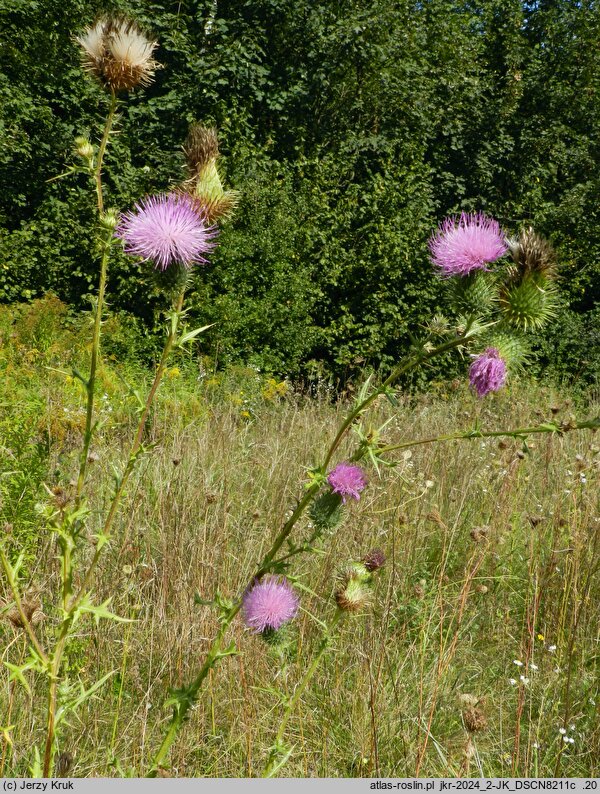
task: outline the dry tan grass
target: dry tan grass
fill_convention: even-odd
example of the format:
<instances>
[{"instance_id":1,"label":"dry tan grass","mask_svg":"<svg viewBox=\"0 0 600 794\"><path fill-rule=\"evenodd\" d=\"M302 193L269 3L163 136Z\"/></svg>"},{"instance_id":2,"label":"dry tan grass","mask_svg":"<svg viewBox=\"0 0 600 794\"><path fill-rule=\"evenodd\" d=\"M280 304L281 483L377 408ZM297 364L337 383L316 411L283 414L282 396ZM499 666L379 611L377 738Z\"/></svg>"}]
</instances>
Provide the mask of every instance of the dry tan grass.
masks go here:
<instances>
[{"instance_id":1,"label":"dry tan grass","mask_svg":"<svg viewBox=\"0 0 600 794\"><path fill-rule=\"evenodd\" d=\"M252 776L260 773L283 711L280 694L291 693L320 641L320 628L311 615L326 619L334 613L333 582L341 565L375 547L384 547L389 558L378 584L376 604L370 614L346 620L289 726L288 741L296 748L284 773L293 776L451 776L460 774L593 776L600 774L599 607L600 523L597 438L586 431L561 438L537 437L525 456L518 441L474 440L419 447L399 457L399 467L370 472L371 483L360 502L348 506L343 524L323 546L323 554L296 558L292 572L306 588L291 653L282 659L236 621L231 631L240 655L220 661L172 752L172 774L183 776ZM289 399L277 405L263 405L254 421L241 420L239 406L199 399L195 409L185 410L186 394L168 387L154 415L150 435L157 447L141 460L96 584L98 598L113 597L112 609L134 623L83 625L66 661L88 683L115 669L100 696L74 718L59 747L74 754L74 776L145 774L170 714L163 705L170 689L190 681L217 629L217 616L210 607L194 605L194 594L237 596L302 489L307 469L319 459L347 407L320 400ZM517 388L481 403L465 391L435 397L405 398L384 433L390 443L473 426L475 420L488 429L522 425L548 416L558 397L549 390ZM43 735L44 691L33 684L33 697L10 685L5 672L0 679L0 712L15 724L13 748L5 746L5 775L24 771ZM40 587L46 616L42 632L51 633L58 620L52 612L57 580L52 538L40 536L30 581ZM100 460L93 464L93 527L109 499L111 469L123 454L124 444L107 431L95 448ZM465 728L459 694L472 693L487 721L486 729L472 734ZM17 664L26 650L21 631L5 622L3 659ZM381 401L370 416L377 425L390 416L391 406ZM558 731L564 724L575 743L566 745ZM308 528L305 518L298 527L299 536Z\"/></svg>"}]
</instances>

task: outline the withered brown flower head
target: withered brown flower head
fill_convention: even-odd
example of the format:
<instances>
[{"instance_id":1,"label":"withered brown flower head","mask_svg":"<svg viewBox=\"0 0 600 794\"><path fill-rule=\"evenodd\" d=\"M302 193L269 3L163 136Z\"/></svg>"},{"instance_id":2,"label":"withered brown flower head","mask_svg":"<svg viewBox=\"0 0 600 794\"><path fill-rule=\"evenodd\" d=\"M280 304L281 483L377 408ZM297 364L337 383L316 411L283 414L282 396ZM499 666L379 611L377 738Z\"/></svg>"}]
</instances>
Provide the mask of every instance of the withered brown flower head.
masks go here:
<instances>
[{"instance_id":1,"label":"withered brown flower head","mask_svg":"<svg viewBox=\"0 0 600 794\"><path fill-rule=\"evenodd\" d=\"M373 549L363 558L363 562L368 571L372 572L378 570L384 566L386 561L385 553L380 549Z\"/></svg>"},{"instance_id":2,"label":"withered brown flower head","mask_svg":"<svg viewBox=\"0 0 600 794\"><path fill-rule=\"evenodd\" d=\"M196 123L191 126L183 148L188 167L189 177L182 186L183 191L193 196L202 204L208 223L213 224L219 219L228 217L233 213L238 202L238 191L224 190L218 166L219 150L217 132L215 128Z\"/></svg>"},{"instance_id":3,"label":"withered brown flower head","mask_svg":"<svg viewBox=\"0 0 600 794\"><path fill-rule=\"evenodd\" d=\"M21 602L21 606L23 613L30 624L34 626L40 623L44 618L41 601L37 592L32 590L27 593ZM6 613L6 617L15 628L24 628L25 626L20 613L16 606Z\"/></svg>"},{"instance_id":4,"label":"withered brown flower head","mask_svg":"<svg viewBox=\"0 0 600 794\"><path fill-rule=\"evenodd\" d=\"M159 65L152 56L158 42L147 38L134 21L123 17L101 17L76 40L84 51L84 67L96 76L104 84L114 92L131 90L138 86L145 86L150 84Z\"/></svg>"},{"instance_id":5,"label":"withered brown flower head","mask_svg":"<svg viewBox=\"0 0 600 794\"><path fill-rule=\"evenodd\" d=\"M476 707L469 707L463 713L463 717L465 726L470 733L473 733L485 730L487 727L487 719L482 710Z\"/></svg>"},{"instance_id":6,"label":"withered brown flower head","mask_svg":"<svg viewBox=\"0 0 600 794\"><path fill-rule=\"evenodd\" d=\"M219 156L219 152L217 132L214 127L207 127L202 124L196 123L191 126L186 140L183 146L184 151L188 165L192 174L196 174L201 167L206 165L212 161L216 161Z\"/></svg>"},{"instance_id":7,"label":"withered brown flower head","mask_svg":"<svg viewBox=\"0 0 600 794\"><path fill-rule=\"evenodd\" d=\"M549 242L539 235L531 227L522 231L517 239L507 240L515 266L515 274L523 275L527 273L542 274L552 277L556 272L557 264L555 251Z\"/></svg>"}]
</instances>

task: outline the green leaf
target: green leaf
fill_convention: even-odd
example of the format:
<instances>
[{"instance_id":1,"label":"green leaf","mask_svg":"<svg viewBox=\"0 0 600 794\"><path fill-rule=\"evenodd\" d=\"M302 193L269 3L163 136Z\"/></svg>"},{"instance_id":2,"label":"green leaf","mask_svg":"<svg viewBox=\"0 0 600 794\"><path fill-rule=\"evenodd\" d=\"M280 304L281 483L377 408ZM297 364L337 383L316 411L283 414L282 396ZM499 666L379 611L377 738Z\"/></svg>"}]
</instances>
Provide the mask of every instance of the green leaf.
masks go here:
<instances>
[{"instance_id":1,"label":"green leaf","mask_svg":"<svg viewBox=\"0 0 600 794\"><path fill-rule=\"evenodd\" d=\"M24 672L31 668L31 665L27 664L20 666L11 663L7 661L3 661L3 664L10 670L9 681L16 681L22 686L30 697L32 693L29 685L24 676Z\"/></svg>"},{"instance_id":2,"label":"green leaf","mask_svg":"<svg viewBox=\"0 0 600 794\"><path fill-rule=\"evenodd\" d=\"M100 619L105 619L112 620L116 622L135 622L131 619L125 618L116 615L108 610L108 605L112 599L112 597L108 599L100 605L93 605L90 594L86 594L73 612L73 626L80 617L85 614L91 614L97 626L99 623Z\"/></svg>"},{"instance_id":3,"label":"green leaf","mask_svg":"<svg viewBox=\"0 0 600 794\"><path fill-rule=\"evenodd\" d=\"M177 342L177 347L182 347L188 342L215 325L214 323L197 328L197 329L187 332L180 337Z\"/></svg>"}]
</instances>

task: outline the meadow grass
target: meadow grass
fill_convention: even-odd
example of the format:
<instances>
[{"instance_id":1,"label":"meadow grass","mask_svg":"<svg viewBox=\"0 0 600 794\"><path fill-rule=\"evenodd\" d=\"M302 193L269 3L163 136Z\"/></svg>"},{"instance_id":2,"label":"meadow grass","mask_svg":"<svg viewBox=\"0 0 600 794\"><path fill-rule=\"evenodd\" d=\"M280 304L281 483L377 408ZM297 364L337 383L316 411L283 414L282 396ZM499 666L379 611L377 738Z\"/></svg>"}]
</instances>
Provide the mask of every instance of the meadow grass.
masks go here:
<instances>
[{"instance_id":1,"label":"meadow grass","mask_svg":"<svg viewBox=\"0 0 600 794\"><path fill-rule=\"evenodd\" d=\"M527 443L481 439L448 442L397 453L397 467L369 471L370 482L360 501L349 505L342 525L322 543L322 553L297 557L293 571L303 606L285 647L273 650L236 620L229 632L239 651L211 671L208 687L173 747L169 773L176 776L260 776L285 706L322 640L320 621L333 617L336 578L344 564L379 546L389 559L377 582L375 606L343 622L289 724L286 739L295 748L282 774L290 776L600 776L600 583L599 441L588 431L563 436L542 436ZM144 775L169 720L168 691L191 680L218 628L216 612L194 598L237 597L304 487L307 471L323 454L349 405L324 388L310 398L248 369L213 375L185 356L169 370L146 433L154 448L143 456L131 480L112 541L95 579L95 595L132 623L82 622L64 662L89 685L113 671L95 698L74 714L58 748L72 776ZM38 627L41 638L55 631L59 619L52 611L58 585L55 539L44 529L36 503L52 498L45 487L69 490L76 475L84 416L82 392L74 379L52 370L69 345L74 360L87 354L57 322L40 331L27 312L13 325L0 317L1 516L10 554L26 551L27 585L40 595L45 617ZM547 386L514 382L504 392L479 401L463 386L442 385L421 396L400 395L397 409L382 397L368 416L374 427L389 419L384 436L388 444L460 429L517 427L571 414L570 396ZM141 374L133 365L121 371L109 361L98 378L101 426L92 448L90 544L111 496L113 467L122 464L136 416L134 399L122 403L127 381ZM26 775L36 746L44 744L44 681L30 678L31 695L0 670L0 726L14 726L1 742L1 775ZM26 637L2 615L2 661L18 665L26 656ZM592 395L577 405L579 416L598 414L598 399ZM309 518L302 518L295 537L309 533ZM474 708L479 716L478 730L468 730ZM11 602L4 579L0 597ZM350 452L350 438L337 459Z\"/></svg>"}]
</instances>

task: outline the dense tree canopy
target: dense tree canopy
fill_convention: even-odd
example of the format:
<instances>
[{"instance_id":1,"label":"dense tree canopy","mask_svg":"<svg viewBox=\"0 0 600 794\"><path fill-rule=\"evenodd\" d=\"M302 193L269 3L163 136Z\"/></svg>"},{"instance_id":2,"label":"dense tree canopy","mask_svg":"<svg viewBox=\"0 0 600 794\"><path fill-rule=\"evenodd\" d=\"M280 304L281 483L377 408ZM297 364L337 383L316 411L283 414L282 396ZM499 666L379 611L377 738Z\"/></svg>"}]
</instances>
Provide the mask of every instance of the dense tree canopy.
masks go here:
<instances>
[{"instance_id":1,"label":"dense tree canopy","mask_svg":"<svg viewBox=\"0 0 600 794\"><path fill-rule=\"evenodd\" d=\"M564 306L540 348L544 365L591 380L600 367L600 229L598 225L600 138L600 13L595 0L543 0L525 4L516 0L247 0L174 0L101 3L95 0L0 0L0 301L28 299L50 289L74 305L82 305L95 286L97 266L91 227L93 197L83 175L48 181L73 163L73 137L84 132L96 138L108 100L92 77L82 75L78 48L71 37L101 12L121 10L132 15L160 40L157 58L164 66L153 85L124 102L107 161L110 204L126 208L146 192L163 190L183 177L182 143L192 120L214 123L219 128L227 182L243 194L237 215L224 229L211 265L199 275L192 302L199 320L217 323L210 342L220 361L241 360L287 374L310 371L317 364L343 374L364 363L385 365L407 346L411 330L444 305L444 290L428 263L426 243L433 228L446 213L480 208L496 216L509 231L530 224L553 241L559 252ZM132 308L151 326L162 303L124 256L113 267L110 286L113 310Z\"/></svg>"}]
</instances>

